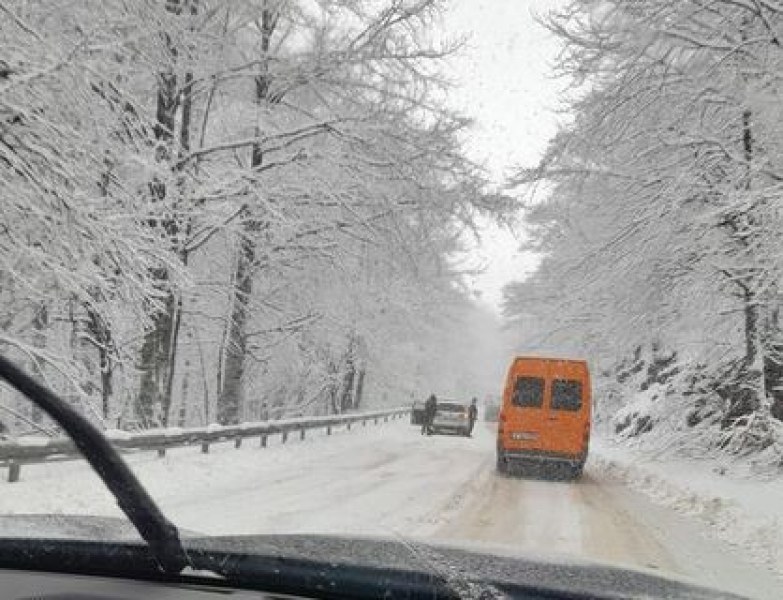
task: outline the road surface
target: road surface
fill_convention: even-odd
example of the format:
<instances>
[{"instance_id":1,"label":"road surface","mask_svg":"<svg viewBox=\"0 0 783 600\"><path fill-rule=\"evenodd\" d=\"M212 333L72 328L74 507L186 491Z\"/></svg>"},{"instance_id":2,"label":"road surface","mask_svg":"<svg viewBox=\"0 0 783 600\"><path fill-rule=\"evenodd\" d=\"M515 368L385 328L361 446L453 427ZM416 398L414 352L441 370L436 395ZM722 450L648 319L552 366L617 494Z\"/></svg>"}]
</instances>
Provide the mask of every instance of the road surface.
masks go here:
<instances>
[{"instance_id":1,"label":"road surface","mask_svg":"<svg viewBox=\"0 0 783 600\"><path fill-rule=\"evenodd\" d=\"M253 533L326 533L384 535L409 539L435 539L458 543L500 545L529 554L566 555L634 566L692 578L701 583L762 598L783 598L783 581L764 568L747 563L737 551L710 537L698 524L652 502L608 477L589 462L582 482L567 483L506 478L494 473L494 433L482 423L473 439L442 436L422 437L417 428L398 421L336 433L330 437L321 434L264 449L248 443L237 451L228 443L203 456L194 447L171 451L164 460L147 454L131 458L132 466L171 519L181 527L208 534ZM117 515L116 505L82 462L24 467L24 481L13 484L0 483L0 513L51 512Z\"/></svg>"}]
</instances>

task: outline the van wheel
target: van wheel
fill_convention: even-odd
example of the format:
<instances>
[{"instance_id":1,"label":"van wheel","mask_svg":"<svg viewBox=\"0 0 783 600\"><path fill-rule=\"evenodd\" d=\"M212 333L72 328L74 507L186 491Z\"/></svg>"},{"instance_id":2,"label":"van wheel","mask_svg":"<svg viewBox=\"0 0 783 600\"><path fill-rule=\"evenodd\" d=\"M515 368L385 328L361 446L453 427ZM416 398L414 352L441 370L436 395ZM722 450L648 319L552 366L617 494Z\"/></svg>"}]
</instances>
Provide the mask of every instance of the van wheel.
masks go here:
<instances>
[{"instance_id":1,"label":"van wheel","mask_svg":"<svg viewBox=\"0 0 783 600\"><path fill-rule=\"evenodd\" d=\"M570 480L577 481L582 478L584 465L583 464L579 464L570 467Z\"/></svg>"},{"instance_id":2,"label":"van wheel","mask_svg":"<svg viewBox=\"0 0 783 600\"><path fill-rule=\"evenodd\" d=\"M509 471L509 466L507 460L498 452L496 460L496 469L499 474L504 475L508 475Z\"/></svg>"}]
</instances>

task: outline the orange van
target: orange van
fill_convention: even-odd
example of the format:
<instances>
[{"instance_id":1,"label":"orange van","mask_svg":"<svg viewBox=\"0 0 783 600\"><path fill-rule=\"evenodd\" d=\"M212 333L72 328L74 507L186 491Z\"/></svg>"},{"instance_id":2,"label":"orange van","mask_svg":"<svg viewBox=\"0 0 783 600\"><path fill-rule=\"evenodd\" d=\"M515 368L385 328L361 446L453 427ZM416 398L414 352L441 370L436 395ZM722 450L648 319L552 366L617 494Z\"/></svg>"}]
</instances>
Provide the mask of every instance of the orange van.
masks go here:
<instances>
[{"instance_id":1,"label":"orange van","mask_svg":"<svg viewBox=\"0 0 783 600\"><path fill-rule=\"evenodd\" d=\"M499 472L506 473L516 467L523 472L524 466L533 464L560 465L574 480L581 475L588 451L591 419L591 389L587 363L582 360L530 357L517 357L509 368L498 423L497 450L497 467Z\"/></svg>"}]
</instances>

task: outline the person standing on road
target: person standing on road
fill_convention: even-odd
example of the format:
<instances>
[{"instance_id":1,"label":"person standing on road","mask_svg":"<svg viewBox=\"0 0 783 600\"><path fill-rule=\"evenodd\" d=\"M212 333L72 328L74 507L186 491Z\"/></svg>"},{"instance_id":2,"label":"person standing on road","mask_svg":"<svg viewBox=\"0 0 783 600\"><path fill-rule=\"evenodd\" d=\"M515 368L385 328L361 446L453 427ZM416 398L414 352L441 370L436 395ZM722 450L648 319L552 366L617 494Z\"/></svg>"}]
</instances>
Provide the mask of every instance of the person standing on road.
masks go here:
<instances>
[{"instance_id":1,"label":"person standing on road","mask_svg":"<svg viewBox=\"0 0 783 600\"><path fill-rule=\"evenodd\" d=\"M468 418L469 422L468 425L468 437L472 436L472 432L474 427L475 422L477 419L478 414L477 405L477 398L473 397L468 410Z\"/></svg>"},{"instance_id":2,"label":"person standing on road","mask_svg":"<svg viewBox=\"0 0 783 600\"><path fill-rule=\"evenodd\" d=\"M426 400L424 408L424 415L421 433L423 434L432 435L432 424L437 408L437 401L435 395L431 394L429 398Z\"/></svg>"}]
</instances>

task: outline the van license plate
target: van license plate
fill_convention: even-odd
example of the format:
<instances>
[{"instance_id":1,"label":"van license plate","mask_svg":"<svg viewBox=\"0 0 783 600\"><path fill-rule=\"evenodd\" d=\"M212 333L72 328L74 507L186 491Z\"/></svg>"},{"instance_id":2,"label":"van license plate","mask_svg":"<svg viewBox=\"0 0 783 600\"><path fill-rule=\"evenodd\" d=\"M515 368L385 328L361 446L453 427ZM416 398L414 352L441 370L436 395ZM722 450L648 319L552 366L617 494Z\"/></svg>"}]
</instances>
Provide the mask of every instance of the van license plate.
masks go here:
<instances>
[{"instance_id":1,"label":"van license plate","mask_svg":"<svg viewBox=\"0 0 783 600\"><path fill-rule=\"evenodd\" d=\"M534 440L538 438L538 434L534 432L512 432L511 437L514 440Z\"/></svg>"}]
</instances>

